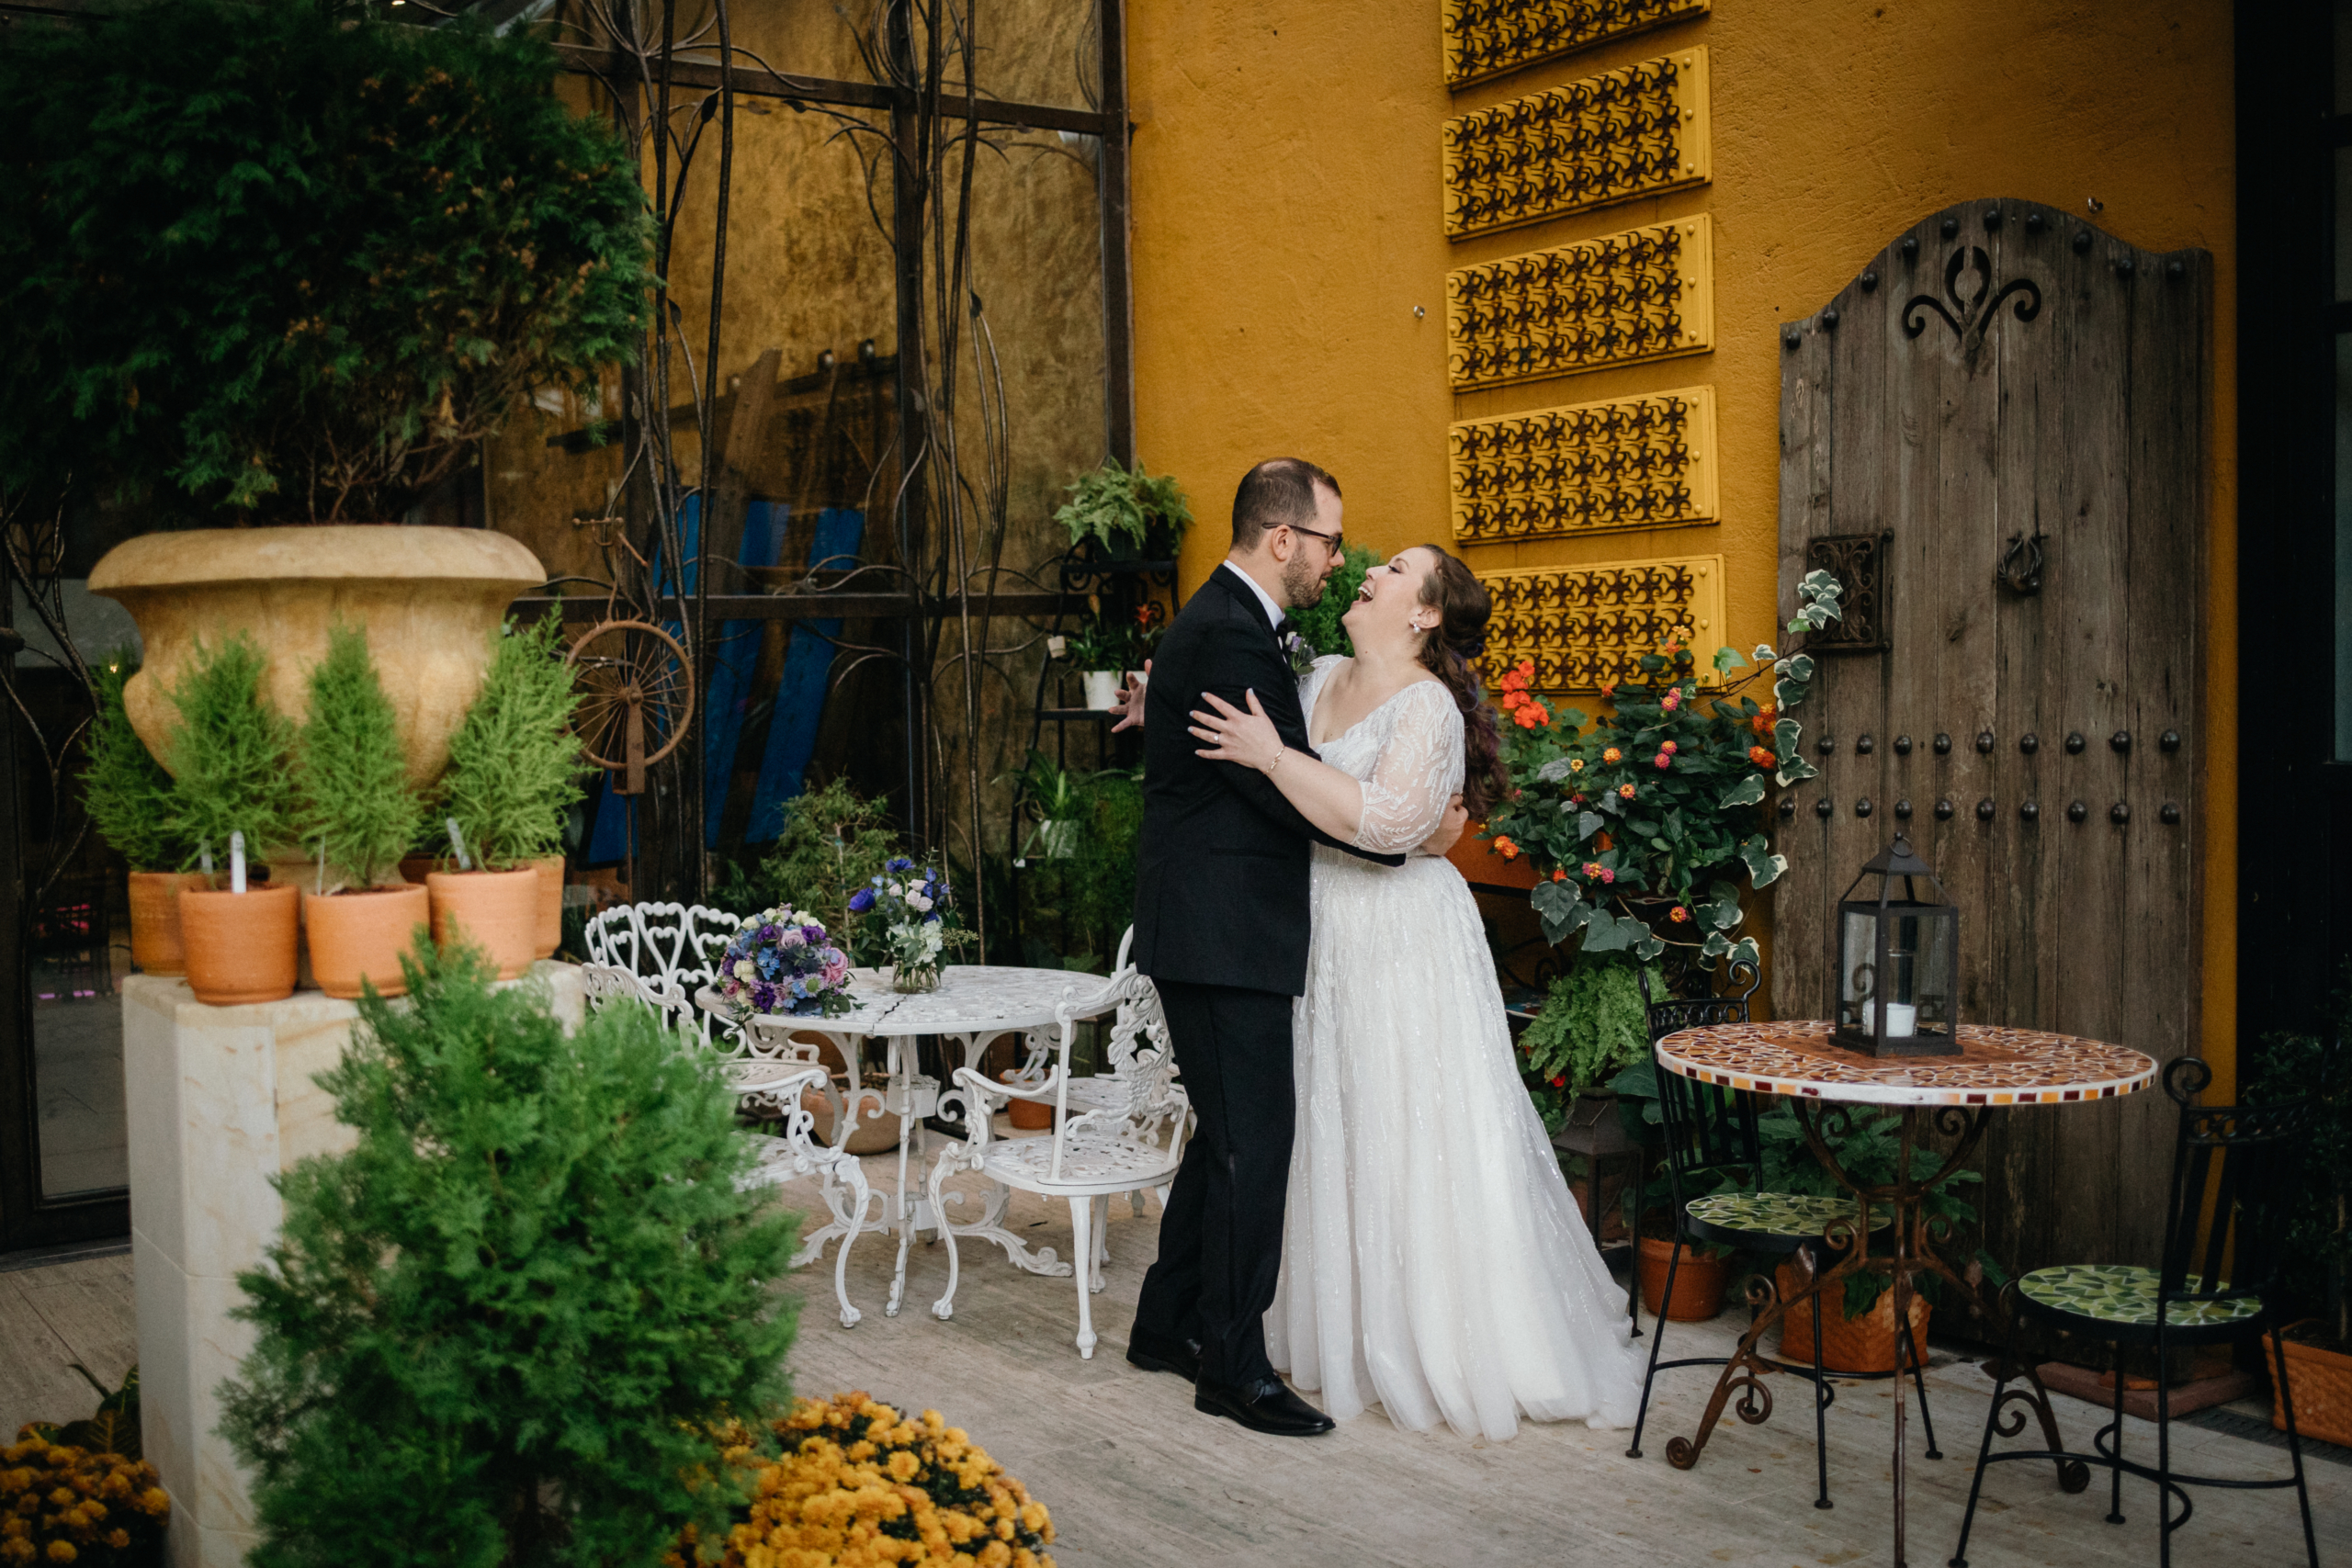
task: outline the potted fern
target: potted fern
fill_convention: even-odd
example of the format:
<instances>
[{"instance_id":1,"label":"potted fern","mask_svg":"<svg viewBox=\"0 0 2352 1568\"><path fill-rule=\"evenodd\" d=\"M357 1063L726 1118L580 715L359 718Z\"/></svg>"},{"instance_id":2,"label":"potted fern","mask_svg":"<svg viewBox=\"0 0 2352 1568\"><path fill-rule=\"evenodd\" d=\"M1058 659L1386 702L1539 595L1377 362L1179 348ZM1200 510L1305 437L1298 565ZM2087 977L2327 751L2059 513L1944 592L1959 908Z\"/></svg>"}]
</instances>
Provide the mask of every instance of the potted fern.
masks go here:
<instances>
[{"instance_id":1,"label":"potted fern","mask_svg":"<svg viewBox=\"0 0 2352 1568\"><path fill-rule=\"evenodd\" d=\"M175 782L174 828L205 870L204 886L185 887L178 894L187 982L198 1000L212 1006L281 1000L296 988L299 934L297 891L289 881L255 886L246 876L247 848L288 843L295 840L298 803L292 779L293 728L263 697L264 657L250 637L241 635L206 648L169 692L179 719L166 755ZM220 856L230 867L224 878L214 871Z\"/></svg>"},{"instance_id":2,"label":"potted fern","mask_svg":"<svg viewBox=\"0 0 2352 1568\"><path fill-rule=\"evenodd\" d=\"M1114 560L1172 559L1192 519L1186 496L1172 476L1149 477L1140 467L1125 468L1113 457L1097 468L1082 474L1065 488L1072 498L1057 510L1056 519L1067 528L1074 549L1091 540L1103 555Z\"/></svg>"},{"instance_id":3,"label":"potted fern","mask_svg":"<svg viewBox=\"0 0 2352 1568\"><path fill-rule=\"evenodd\" d=\"M452 864L427 874L435 941L447 949L460 926L489 953L503 979L516 976L536 957L550 956L561 941L562 836L565 813L582 795L581 742L567 729L578 700L560 649L560 623L551 615L526 626L509 623L499 635L481 692L451 741L449 767L441 783L441 809Z\"/></svg>"},{"instance_id":4,"label":"potted fern","mask_svg":"<svg viewBox=\"0 0 2352 1568\"><path fill-rule=\"evenodd\" d=\"M199 875L181 870L191 857L177 830L174 781L132 729L123 708L123 688L137 662L129 650L116 650L98 659L92 668L95 705L83 780L85 807L94 829L128 863L132 960L143 973L175 977L186 973L176 897L182 886L204 885Z\"/></svg>"},{"instance_id":5,"label":"potted fern","mask_svg":"<svg viewBox=\"0 0 2352 1568\"><path fill-rule=\"evenodd\" d=\"M396 716L379 678L364 631L336 624L331 631L328 653L310 672L308 714L296 748L303 844L316 847L316 871L301 888L302 914L313 976L320 989L333 998L357 998L370 983L381 995L403 995L407 986L401 960L417 929L430 924L429 890L401 878L397 863L423 821L423 803L408 783Z\"/></svg>"}]
</instances>

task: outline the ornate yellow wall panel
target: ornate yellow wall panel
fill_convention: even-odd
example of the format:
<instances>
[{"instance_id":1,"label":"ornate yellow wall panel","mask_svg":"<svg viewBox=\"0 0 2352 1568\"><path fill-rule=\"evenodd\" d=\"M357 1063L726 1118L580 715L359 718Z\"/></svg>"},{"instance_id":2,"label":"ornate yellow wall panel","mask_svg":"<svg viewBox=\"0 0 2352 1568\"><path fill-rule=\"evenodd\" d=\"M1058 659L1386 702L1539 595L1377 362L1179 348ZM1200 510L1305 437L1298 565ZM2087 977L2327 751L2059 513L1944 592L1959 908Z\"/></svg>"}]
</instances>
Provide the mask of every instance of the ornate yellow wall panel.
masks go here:
<instances>
[{"instance_id":1,"label":"ornate yellow wall panel","mask_svg":"<svg viewBox=\"0 0 2352 1568\"><path fill-rule=\"evenodd\" d=\"M1528 659L1535 663L1534 689L1545 692L1583 692L1639 676L1637 660L1668 637L1688 640L1698 652L1702 682L1716 683L1710 657L1725 637L1723 556L1708 555L1477 574L1493 597L1494 610L1480 671L1491 688L1510 667Z\"/></svg>"},{"instance_id":2,"label":"ornate yellow wall panel","mask_svg":"<svg viewBox=\"0 0 2352 1568\"><path fill-rule=\"evenodd\" d=\"M1543 379L1606 367L1710 351L1713 345L1711 220L1702 215L1453 270L1446 280L1449 368L1454 390Z\"/></svg>"},{"instance_id":3,"label":"ornate yellow wall panel","mask_svg":"<svg viewBox=\"0 0 2352 1568\"><path fill-rule=\"evenodd\" d=\"M1443 51L1448 86L1457 88L1610 39L1624 37L1709 11L1709 0L1444 0L1442 10Z\"/></svg>"},{"instance_id":4,"label":"ornate yellow wall panel","mask_svg":"<svg viewBox=\"0 0 2352 1568\"><path fill-rule=\"evenodd\" d=\"M1444 123L1442 141L1446 234L1453 240L1512 228L1707 181L1710 177L1707 51L1695 47L1457 117Z\"/></svg>"},{"instance_id":5,"label":"ornate yellow wall panel","mask_svg":"<svg viewBox=\"0 0 2352 1568\"><path fill-rule=\"evenodd\" d=\"M1449 433L1453 525L1456 541L1469 545L1566 536L1600 531L1707 523L1718 517L1713 389L1696 388L1454 423Z\"/></svg>"}]
</instances>

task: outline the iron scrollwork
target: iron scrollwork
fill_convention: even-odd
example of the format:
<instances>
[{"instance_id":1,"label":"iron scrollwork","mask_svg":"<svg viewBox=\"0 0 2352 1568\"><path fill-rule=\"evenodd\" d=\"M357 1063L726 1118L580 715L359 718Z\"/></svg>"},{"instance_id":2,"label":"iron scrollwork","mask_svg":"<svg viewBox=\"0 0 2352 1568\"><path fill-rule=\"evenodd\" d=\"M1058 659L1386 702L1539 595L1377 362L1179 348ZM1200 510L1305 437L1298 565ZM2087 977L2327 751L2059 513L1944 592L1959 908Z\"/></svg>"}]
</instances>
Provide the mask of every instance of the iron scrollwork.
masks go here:
<instances>
[{"instance_id":1,"label":"iron scrollwork","mask_svg":"<svg viewBox=\"0 0 2352 1568\"><path fill-rule=\"evenodd\" d=\"M1806 570L1827 570L1845 587L1839 620L1812 636L1808 646L1821 652L1877 651L1891 647L1886 611L1885 576L1886 555L1883 547L1892 536L1876 533L1815 537L1806 543Z\"/></svg>"},{"instance_id":2,"label":"iron scrollwork","mask_svg":"<svg viewBox=\"0 0 2352 1568\"><path fill-rule=\"evenodd\" d=\"M1980 246L1964 246L1955 249L1944 267L1944 293L1951 305L1926 292L1913 297L1903 308L1903 325L1906 336L1915 339L1924 332L1928 318L1924 312L1930 310L1953 332L1956 341L1964 341L1970 331L1984 332L2006 302L2015 299L2012 313L2022 323L2037 318L2042 303L2040 288L2029 278L2018 276L1994 289L1990 259ZM1965 274L1978 279L1974 288L1964 294L1960 282Z\"/></svg>"}]
</instances>

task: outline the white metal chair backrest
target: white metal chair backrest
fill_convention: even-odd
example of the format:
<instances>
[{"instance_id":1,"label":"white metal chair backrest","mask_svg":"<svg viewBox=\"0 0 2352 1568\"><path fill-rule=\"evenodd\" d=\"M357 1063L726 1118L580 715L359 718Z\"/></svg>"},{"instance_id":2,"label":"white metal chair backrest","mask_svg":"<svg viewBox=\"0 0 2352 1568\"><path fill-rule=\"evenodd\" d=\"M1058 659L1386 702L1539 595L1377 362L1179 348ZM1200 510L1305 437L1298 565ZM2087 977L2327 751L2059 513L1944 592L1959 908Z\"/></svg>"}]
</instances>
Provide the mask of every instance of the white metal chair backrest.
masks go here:
<instances>
[{"instance_id":1,"label":"white metal chair backrest","mask_svg":"<svg viewBox=\"0 0 2352 1568\"><path fill-rule=\"evenodd\" d=\"M1130 953L1136 930L1131 922L1125 929L1119 944L1113 967L1114 975L1128 967Z\"/></svg>"},{"instance_id":2,"label":"white metal chair backrest","mask_svg":"<svg viewBox=\"0 0 2352 1568\"><path fill-rule=\"evenodd\" d=\"M1174 1148L1168 1136L1172 1129L1179 1141L1190 1109L1187 1098L1174 1087L1176 1066L1162 1005L1151 979L1123 967L1100 989L1083 996L1076 986L1066 991L1056 1011L1058 1028L1057 1124L1049 1179L1059 1179L1065 1155L1076 1143L1114 1141L1144 1149ZM1069 1066L1079 1022L1115 1009L1107 1050L1115 1073L1127 1090L1122 1100L1073 1117L1069 1114Z\"/></svg>"},{"instance_id":3,"label":"white metal chair backrest","mask_svg":"<svg viewBox=\"0 0 2352 1568\"><path fill-rule=\"evenodd\" d=\"M720 953L741 928L741 917L707 907L652 902L618 906L601 912L587 924L585 939L592 963L625 972L639 981L641 997L665 1011L673 1023L690 1021L707 1040L716 1029L734 1032L695 1004L695 992L714 982Z\"/></svg>"}]
</instances>

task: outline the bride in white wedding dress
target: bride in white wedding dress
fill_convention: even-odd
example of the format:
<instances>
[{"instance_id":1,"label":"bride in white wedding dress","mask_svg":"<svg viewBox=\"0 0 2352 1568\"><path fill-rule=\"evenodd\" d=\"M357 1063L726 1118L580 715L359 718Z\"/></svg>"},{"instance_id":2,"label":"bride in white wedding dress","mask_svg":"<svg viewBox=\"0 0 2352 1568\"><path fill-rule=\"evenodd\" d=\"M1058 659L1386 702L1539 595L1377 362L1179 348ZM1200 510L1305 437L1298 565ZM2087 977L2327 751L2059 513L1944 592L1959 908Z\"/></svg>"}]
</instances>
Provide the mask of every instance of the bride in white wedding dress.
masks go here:
<instances>
[{"instance_id":1,"label":"bride in white wedding dress","mask_svg":"<svg viewBox=\"0 0 2352 1568\"><path fill-rule=\"evenodd\" d=\"M1312 864L1313 926L1305 995L1295 1004L1297 1129L1289 1175L1281 1282L1264 1326L1272 1363L1341 1420L1376 1403L1396 1427L1505 1438L1521 1417L1631 1426L1642 1373L1629 1340L1625 1297L1604 1267L1516 1068L1501 996L1471 892L1450 863L1419 855L1391 870L1317 845ZM1426 545L1373 570L1344 619L1357 657L1317 659L1300 694L1316 757L1287 750L1264 716L1207 698L1219 711L1193 716L1206 756L1261 768L1318 829L1368 851L1405 853L1429 839L1457 793L1478 818L1502 786L1491 715L1463 657L1483 645L1488 597L1463 562Z\"/></svg>"}]
</instances>

